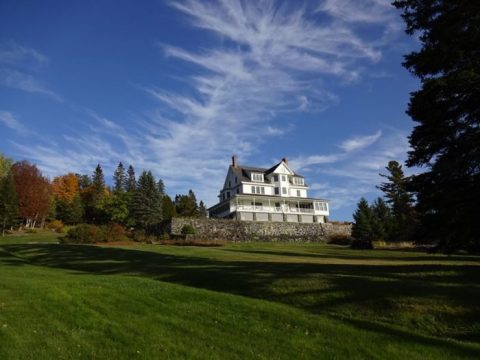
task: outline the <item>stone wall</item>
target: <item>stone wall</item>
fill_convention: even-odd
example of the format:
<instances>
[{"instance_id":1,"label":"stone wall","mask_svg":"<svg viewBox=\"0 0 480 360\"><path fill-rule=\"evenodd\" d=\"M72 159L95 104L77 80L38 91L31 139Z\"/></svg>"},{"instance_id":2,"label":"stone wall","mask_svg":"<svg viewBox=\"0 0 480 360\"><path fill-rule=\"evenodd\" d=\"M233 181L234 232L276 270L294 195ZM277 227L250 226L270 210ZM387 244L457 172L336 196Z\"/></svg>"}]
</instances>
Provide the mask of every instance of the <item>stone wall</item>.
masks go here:
<instances>
[{"instance_id":1,"label":"stone wall","mask_svg":"<svg viewBox=\"0 0 480 360\"><path fill-rule=\"evenodd\" d=\"M261 241L289 241L324 242L330 239L340 237L351 237L351 224L325 223L326 224L313 223L261 222L218 219L194 218L173 218L168 229L171 235L180 235L183 227L188 224L192 226L195 230L195 236L200 239L211 240L222 240L236 242Z\"/></svg>"}]
</instances>

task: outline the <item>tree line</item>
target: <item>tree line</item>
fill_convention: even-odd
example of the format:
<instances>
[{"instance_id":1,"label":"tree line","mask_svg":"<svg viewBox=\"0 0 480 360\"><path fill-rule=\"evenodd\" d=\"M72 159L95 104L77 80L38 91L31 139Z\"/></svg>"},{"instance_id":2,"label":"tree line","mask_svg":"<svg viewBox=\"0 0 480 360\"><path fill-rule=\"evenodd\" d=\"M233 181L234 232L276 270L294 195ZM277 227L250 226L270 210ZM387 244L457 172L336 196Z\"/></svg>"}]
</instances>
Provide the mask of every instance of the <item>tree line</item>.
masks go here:
<instances>
[{"instance_id":1,"label":"tree line","mask_svg":"<svg viewBox=\"0 0 480 360\"><path fill-rule=\"evenodd\" d=\"M203 201L198 202L192 189L185 195L177 194L173 200L166 194L163 179L156 179L151 171L143 171L137 179L132 164L126 169L121 161L113 173L113 186L107 186L101 164L97 166L91 175L71 173L57 176L51 181L33 164L26 161L14 162L0 153L0 224L3 235L6 230L19 226L27 228L44 227L46 222L61 221L62 224L73 225L83 223L102 225L113 223L150 232L156 231L161 224L175 216L206 217L207 211Z\"/></svg>"},{"instance_id":2,"label":"tree line","mask_svg":"<svg viewBox=\"0 0 480 360\"><path fill-rule=\"evenodd\" d=\"M370 248L372 245L372 241L384 241L391 242L414 241L418 227L418 215L414 206L414 198L412 193L408 189L409 178L405 177L402 167L397 161L390 161L386 168L388 175L379 174L387 180L376 187L383 192L384 197L379 197L370 205L365 198L361 198L357 205L357 208L353 216L354 222L352 229L352 237L355 239L354 246Z\"/></svg>"}]
</instances>

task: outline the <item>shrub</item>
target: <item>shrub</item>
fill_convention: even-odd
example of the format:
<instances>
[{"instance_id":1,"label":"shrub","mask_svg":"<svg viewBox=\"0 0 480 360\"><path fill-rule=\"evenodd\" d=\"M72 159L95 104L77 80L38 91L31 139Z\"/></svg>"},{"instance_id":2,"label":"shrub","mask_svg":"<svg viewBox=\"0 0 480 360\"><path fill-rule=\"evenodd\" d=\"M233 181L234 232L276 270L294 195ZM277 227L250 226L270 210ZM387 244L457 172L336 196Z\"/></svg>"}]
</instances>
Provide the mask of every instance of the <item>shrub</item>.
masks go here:
<instances>
[{"instance_id":1,"label":"shrub","mask_svg":"<svg viewBox=\"0 0 480 360\"><path fill-rule=\"evenodd\" d=\"M351 244L351 248L354 249L359 249L364 250L369 249L373 249L373 245L371 241L364 240L360 240L354 239Z\"/></svg>"},{"instance_id":2,"label":"shrub","mask_svg":"<svg viewBox=\"0 0 480 360\"><path fill-rule=\"evenodd\" d=\"M103 242L106 240L105 231L100 227L94 225L86 224L82 224L72 228L68 231L66 236L61 239L63 243L88 244L99 242Z\"/></svg>"},{"instance_id":3,"label":"shrub","mask_svg":"<svg viewBox=\"0 0 480 360\"><path fill-rule=\"evenodd\" d=\"M181 230L181 234L186 235L193 235L195 234L195 230L193 226L189 224L187 224L183 226Z\"/></svg>"},{"instance_id":4,"label":"shrub","mask_svg":"<svg viewBox=\"0 0 480 360\"><path fill-rule=\"evenodd\" d=\"M47 227L51 230L57 233L63 233L64 229L64 225L62 221L58 220L55 219L50 222Z\"/></svg>"},{"instance_id":5,"label":"shrub","mask_svg":"<svg viewBox=\"0 0 480 360\"><path fill-rule=\"evenodd\" d=\"M120 241L128 241L127 235L127 231L125 227L119 224L114 223L107 226L106 225L105 232L105 241L109 242Z\"/></svg>"},{"instance_id":6,"label":"shrub","mask_svg":"<svg viewBox=\"0 0 480 360\"><path fill-rule=\"evenodd\" d=\"M352 240L350 236L343 235L339 234L335 234L330 236L327 242L330 244L341 245L350 245L352 242Z\"/></svg>"},{"instance_id":7,"label":"shrub","mask_svg":"<svg viewBox=\"0 0 480 360\"><path fill-rule=\"evenodd\" d=\"M37 232L37 230L33 228L27 228L25 231L25 233L30 234L36 234Z\"/></svg>"}]
</instances>

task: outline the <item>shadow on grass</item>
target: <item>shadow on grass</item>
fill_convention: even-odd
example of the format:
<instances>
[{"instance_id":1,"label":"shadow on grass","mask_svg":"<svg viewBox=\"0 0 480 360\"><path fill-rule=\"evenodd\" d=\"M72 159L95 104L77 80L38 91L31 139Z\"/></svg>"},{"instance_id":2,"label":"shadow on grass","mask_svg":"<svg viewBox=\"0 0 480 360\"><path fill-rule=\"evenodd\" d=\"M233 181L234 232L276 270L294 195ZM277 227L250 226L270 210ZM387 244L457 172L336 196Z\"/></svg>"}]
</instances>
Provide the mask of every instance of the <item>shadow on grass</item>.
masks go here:
<instances>
[{"instance_id":1,"label":"shadow on grass","mask_svg":"<svg viewBox=\"0 0 480 360\"><path fill-rule=\"evenodd\" d=\"M480 262L480 256L456 255L452 256L448 256L441 254L433 254L427 255L423 252L418 250L398 249L376 249L365 252L361 250L350 250L348 247L335 245L343 251L340 253L334 250L323 251L319 253L304 251L296 252L292 251L263 249L258 250L242 249L224 249L227 251L237 253L259 254L281 256L319 258L332 258L348 260L382 260L378 253L384 253L389 255L385 260L392 261L425 262L433 262L437 261L448 262ZM401 252L408 253L408 257L400 256ZM368 255L372 253L376 255Z\"/></svg>"},{"instance_id":2,"label":"shadow on grass","mask_svg":"<svg viewBox=\"0 0 480 360\"><path fill-rule=\"evenodd\" d=\"M313 313L323 313L336 316L342 315L345 310L357 317L366 318L371 330L389 334L384 328L380 329L376 320L396 322L399 299L415 299L414 303L428 304L431 299L439 303L438 308L431 309L435 316L439 315L442 328L438 335L480 343L480 334L472 334L472 329L477 329L480 318L480 289L478 282L480 275L480 266L470 265L457 266L432 264L419 264L416 260L406 265L330 264L304 263L277 262L248 261L222 260L208 258L171 255L141 250L77 245L31 244L1 245L0 262L12 266L21 266L27 264L50 267L101 275L117 274L145 276L172 283L285 303ZM294 253L280 251L275 255L292 256L320 256L334 257L330 255ZM441 312L444 306L462 309L461 313L451 314ZM410 339L416 335L400 332L393 335ZM257 251L261 254L269 254L273 251ZM416 310L404 310L415 316ZM438 330L426 329L432 333ZM462 327L467 330L458 331Z\"/></svg>"}]
</instances>

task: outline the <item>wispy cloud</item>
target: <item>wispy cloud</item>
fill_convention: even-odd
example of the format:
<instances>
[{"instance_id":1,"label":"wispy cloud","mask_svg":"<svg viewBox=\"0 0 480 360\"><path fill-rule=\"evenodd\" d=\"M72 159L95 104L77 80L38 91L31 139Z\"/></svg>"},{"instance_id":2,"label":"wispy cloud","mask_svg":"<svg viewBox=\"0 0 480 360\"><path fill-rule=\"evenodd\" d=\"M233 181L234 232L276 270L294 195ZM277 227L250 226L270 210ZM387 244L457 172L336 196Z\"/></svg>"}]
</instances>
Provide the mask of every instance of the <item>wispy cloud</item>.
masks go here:
<instances>
[{"instance_id":1,"label":"wispy cloud","mask_svg":"<svg viewBox=\"0 0 480 360\"><path fill-rule=\"evenodd\" d=\"M336 209L355 204L361 196L374 195L381 195L375 188L382 180L379 174L386 172L385 167L391 159L403 163L409 148L407 134L403 131L396 129L387 129L373 141L369 144L352 150L348 148L342 153L331 155L315 155L320 159L325 156L333 159L335 161L315 162L310 163L296 159L290 161L295 169L304 169L313 164L317 165L313 170L316 181L311 184L312 195L325 197L332 201L332 209ZM345 144L354 139L363 138L358 136L341 142Z\"/></svg>"},{"instance_id":2,"label":"wispy cloud","mask_svg":"<svg viewBox=\"0 0 480 360\"><path fill-rule=\"evenodd\" d=\"M4 111L0 110L0 123L9 128L15 131L21 135L25 135L29 133L29 131L24 125L15 115L8 111Z\"/></svg>"},{"instance_id":3,"label":"wispy cloud","mask_svg":"<svg viewBox=\"0 0 480 360\"><path fill-rule=\"evenodd\" d=\"M0 68L0 85L32 93L37 93L45 95L57 101L62 101L62 97L58 94L50 89L44 84L38 80L32 75L9 68Z\"/></svg>"},{"instance_id":4,"label":"wispy cloud","mask_svg":"<svg viewBox=\"0 0 480 360\"><path fill-rule=\"evenodd\" d=\"M25 47L11 41L0 45L0 85L20 90L31 93L36 93L45 95L59 102L63 101L61 96L39 80L32 74L38 66L47 64L49 60L45 55L32 48Z\"/></svg>"},{"instance_id":5,"label":"wispy cloud","mask_svg":"<svg viewBox=\"0 0 480 360\"><path fill-rule=\"evenodd\" d=\"M348 139L344 141L340 144L340 148L347 152L355 151L369 146L376 142L380 138L382 134L381 130L378 130L375 134L364 136L356 136L352 138Z\"/></svg>"},{"instance_id":6,"label":"wispy cloud","mask_svg":"<svg viewBox=\"0 0 480 360\"><path fill-rule=\"evenodd\" d=\"M0 45L0 62L6 64L17 65L24 62L31 63L33 62L42 65L48 63L48 58L43 54L32 48L22 46L12 41L8 42Z\"/></svg>"}]
</instances>

